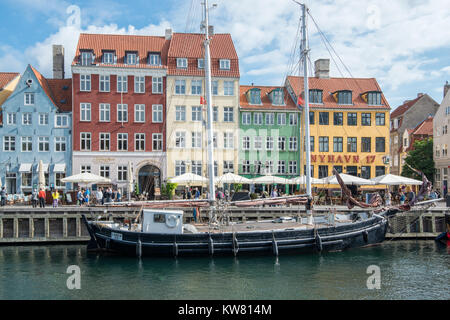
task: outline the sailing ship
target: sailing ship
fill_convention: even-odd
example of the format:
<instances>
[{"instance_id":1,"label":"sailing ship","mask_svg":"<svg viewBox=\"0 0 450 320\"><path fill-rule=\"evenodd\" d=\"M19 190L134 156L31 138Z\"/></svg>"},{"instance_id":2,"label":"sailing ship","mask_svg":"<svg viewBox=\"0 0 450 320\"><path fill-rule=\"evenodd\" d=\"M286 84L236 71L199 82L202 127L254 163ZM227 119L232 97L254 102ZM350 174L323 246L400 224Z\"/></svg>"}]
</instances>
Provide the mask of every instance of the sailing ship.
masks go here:
<instances>
[{"instance_id":1,"label":"sailing ship","mask_svg":"<svg viewBox=\"0 0 450 320\"><path fill-rule=\"evenodd\" d=\"M213 145L213 119L211 89L211 68L209 42L209 13L208 0L204 1L205 59L208 147L209 196L208 200L146 202L136 220L125 224L112 221L89 221L83 214L83 220L89 232L91 239L88 245L88 250L106 250L128 255L144 256L163 255L177 256L190 255L210 255L267 254L302 253L328 251L337 251L376 244L384 241L388 226L388 217L402 211L410 210L408 206L381 208L380 198L374 197L369 204L361 203L352 197L350 190L346 187L338 172L334 171L348 203L349 208L357 205L361 207L373 209L369 212L356 212L351 215L332 215L332 219L313 219L312 208L311 171L306 169L306 195L232 202L236 207L251 207L263 205L281 205L292 204L305 206L307 217L287 217L267 221L236 223L229 220L217 204L215 197ZM209 220L207 224L183 224L183 211L166 209L182 207L199 208L209 208ZM309 92L308 83L308 58L309 52L307 40L306 23L307 8L305 4L300 4L302 9L302 55L304 71L304 93ZM304 115L305 125L305 136L306 168L310 167L309 117ZM304 114L309 115L309 94L304 94ZM421 192L426 192L429 186L426 178L422 173L423 181Z\"/></svg>"}]
</instances>

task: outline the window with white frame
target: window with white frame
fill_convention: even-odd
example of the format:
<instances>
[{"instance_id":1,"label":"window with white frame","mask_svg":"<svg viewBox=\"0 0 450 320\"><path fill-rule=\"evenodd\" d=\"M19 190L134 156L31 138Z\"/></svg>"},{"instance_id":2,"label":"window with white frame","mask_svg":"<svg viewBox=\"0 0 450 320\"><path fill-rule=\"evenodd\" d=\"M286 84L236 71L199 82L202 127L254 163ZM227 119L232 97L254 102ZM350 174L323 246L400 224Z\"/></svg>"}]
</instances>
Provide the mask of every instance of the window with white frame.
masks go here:
<instances>
[{"instance_id":1,"label":"window with white frame","mask_svg":"<svg viewBox=\"0 0 450 320\"><path fill-rule=\"evenodd\" d=\"M22 137L21 138L21 144L22 146L21 151L24 152L32 152L32 137L26 136Z\"/></svg>"},{"instance_id":2,"label":"window with white frame","mask_svg":"<svg viewBox=\"0 0 450 320\"><path fill-rule=\"evenodd\" d=\"M176 119L174 120L179 121L186 121L186 107L184 106L177 106L175 107Z\"/></svg>"},{"instance_id":3,"label":"window with white frame","mask_svg":"<svg viewBox=\"0 0 450 320\"><path fill-rule=\"evenodd\" d=\"M217 132L213 132L213 147L217 149L218 147L218 141L217 136L218 136Z\"/></svg>"},{"instance_id":4,"label":"window with white frame","mask_svg":"<svg viewBox=\"0 0 450 320\"><path fill-rule=\"evenodd\" d=\"M242 174L250 174L250 161L248 160L243 160L242 165Z\"/></svg>"},{"instance_id":5,"label":"window with white frame","mask_svg":"<svg viewBox=\"0 0 450 320\"><path fill-rule=\"evenodd\" d=\"M194 95L201 95L202 93L202 80L192 80L191 83L191 94Z\"/></svg>"},{"instance_id":6,"label":"window with white frame","mask_svg":"<svg viewBox=\"0 0 450 320\"><path fill-rule=\"evenodd\" d=\"M285 151L286 149L286 137L278 137L278 150L281 151Z\"/></svg>"},{"instance_id":7,"label":"window with white frame","mask_svg":"<svg viewBox=\"0 0 450 320\"><path fill-rule=\"evenodd\" d=\"M65 152L67 150L66 145L66 137L55 137L55 152Z\"/></svg>"},{"instance_id":8,"label":"window with white frame","mask_svg":"<svg viewBox=\"0 0 450 320\"><path fill-rule=\"evenodd\" d=\"M110 76L108 75L100 75L99 80L99 91L102 92L110 92Z\"/></svg>"},{"instance_id":9,"label":"window with white frame","mask_svg":"<svg viewBox=\"0 0 450 320\"><path fill-rule=\"evenodd\" d=\"M254 168L253 173L258 174L262 174L262 161L255 161L254 164Z\"/></svg>"},{"instance_id":10,"label":"window with white frame","mask_svg":"<svg viewBox=\"0 0 450 320\"><path fill-rule=\"evenodd\" d=\"M101 165L99 171L99 175L105 178L110 178L110 166L105 165Z\"/></svg>"},{"instance_id":11,"label":"window with white frame","mask_svg":"<svg viewBox=\"0 0 450 320\"><path fill-rule=\"evenodd\" d=\"M80 173L92 173L91 165L82 165L80 168Z\"/></svg>"},{"instance_id":12,"label":"window with white frame","mask_svg":"<svg viewBox=\"0 0 450 320\"><path fill-rule=\"evenodd\" d=\"M245 125L251 125L251 113L247 112L243 112L245 113L242 113L242 124Z\"/></svg>"},{"instance_id":13,"label":"window with white frame","mask_svg":"<svg viewBox=\"0 0 450 320\"><path fill-rule=\"evenodd\" d=\"M254 149L257 150L262 150L263 144L263 137L259 136L255 136L257 137L254 137Z\"/></svg>"},{"instance_id":14,"label":"window with white frame","mask_svg":"<svg viewBox=\"0 0 450 320\"><path fill-rule=\"evenodd\" d=\"M244 138L243 136L242 143L242 149L245 150L250 150L250 137L246 136Z\"/></svg>"},{"instance_id":15,"label":"window with white frame","mask_svg":"<svg viewBox=\"0 0 450 320\"><path fill-rule=\"evenodd\" d=\"M227 96L233 96L234 94L234 81L224 81L224 95Z\"/></svg>"},{"instance_id":16,"label":"window with white frame","mask_svg":"<svg viewBox=\"0 0 450 320\"><path fill-rule=\"evenodd\" d=\"M297 161L289 161L289 174L292 175L297 174Z\"/></svg>"},{"instance_id":17,"label":"window with white frame","mask_svg":"<svg viewBox=\"0 0 450 320\"><path fill-rule=\"evenodd\" d=\"M65 173L57 172L59 173L55 173L55 186L58 188L65 188L65 183L60 180L64 179L66 176L66 174Z\"/></svg>"},{"instance_id":18,"label":"window with white frame","mask_svg":"<svg viewBox=\"0 0 450 320\"><path fill-rule=\"evenodd\" d=\"M119 165L117 171L118 174L117 179L119 181L127 181L127 177L128 167L124 165Z\"/></svg>"},{"instance_id":19,"label":"window with white frame","mask_svg":"<svg viewBox=\"0 0 450 320\"><path fill-rule=\"evenodd\" d=\"M134 122L139 123L144 123L145 121L145 105L143 104L135 104L134 109Z\"/></svg>"},{"instance_id":20,"label":"window with white frame","mask_svg":"<svg viewBox=\"0 0 450 320\"><path fill-rule=\"evenodd\" d=\"M88 122L91 121L91 104L89 103L81 103L80 106L80 121Z\"/></svg>"},{"instance_id":21,"label":"window with white frame","mask_svg":"<svg viewBox=\"0 0 450 320\"><path fill-rule=\"evenodd\" d=\"M192 109L192 121L202 121L202 107L200 106L193 106Z\"/></svg>"},{"instance_id":22,"label":"window with white frame","mask_svg":"<svg viewBox=\"0 0 450 320\"><path fill-rule=\"evenodd\" d=\"M233 161L224 161L223 173L225 174L228 173L234 173L234 165Z\"/></svg>"},{"instance_id":23,"label":"window with white frame","mask_svg":"<svg viewBox=\"0 0 450 320\"><path fill-rule=\"evenodd\" d=\"M212 95L218 95L218 81L216 80L214 81L212 81Z\"/></svg>"},{"instance_id":24,"label":"window with white frame","mask_svg":"<svg viewBox=\"0 0 450 320\"><path fill-rule=\"evenodd\" d=\"M50 138L48 137L38 137L38 151L41 152L49 152L50 150Z\"/></svg>"},{"instance_id":25,"label":"window with white frame","mask_svg":"<svg viewBox=\"0 0 450 320\"><path fill-rule=\"evenodd\" d=\"M32 114L30 113L23 113L22 116L22 124L25 125L31 125L32 123Z\"/></svg>"},{"instance_id":26,"label":"window with white frame","mask_svg":"<svg viewBox=\"0 0 450 320\"><path fill-rule=\"evenodd\" d=\"M204 60L205 59L202 58L198 59L198 69L204 69Z\"/></svg>"},{"instance_id":27,"label":"window with white frame","mask_svg":"<svg viewBox=\"0 0 450 320\"><path fill-rule=\"evenodd\" d=\"M219 116L219 108L216 106L214 106L213 109L213 122L218 122Z\"/></svg>"},{"instance_id":28,"label":"window with white frame","mask_svg":"<svg viewBox=\"0 0 450 320\"><path fill-rule=\"evenodd\" d=\"M91 149L91 133L82 132L81 134L80 132L80 150L83 151L90 151Z\"/></svg>"},{"instance_id":29,"label":"window with white frame","mask_svg":"<svg viewBox=\"0 0 450 320\"><path fill-rule=\"evenodd\" d=\"M233 149L234 147L234 134L230 132L226 132L225 134L224 132L224 148L227 149Z\"/></svg>"},{"instance_id":30,"label":"window with white frame","mask_svg":"<svg viewBox=\"0 0 450 320\"><path fill-rule=\"evenodd\" d=\"M290 137L289 140L289 150L292 151L297 151L297 137Z\"/></svg>"},{"instance_id":31,"label":"window with white frame","mask_svg":"<svg viewBox=\"0 0 450 320\"><path fill-rule=\"evenodd\" d=\"M274 149L274 137L268 137L270 136L266 137L266 150L270 151Z\"/></svg>"},{"instance_id":32,"label":"window with white frame","mask_svg":"<svg viewBox=\"0 0 450 320\"><path fill-rule=\"evenodd\" d=\"M30 172L23 172L21 175L21 187L24 188L30 188L32 185L32 173Z\"/></svg>"},{"instance_id":33,"label":"window with white frame","mask_svg":"<svg viewBox=\"0 0 450 320\"><path fill-rule=\"evenodd\" d=\"M274 117L275 119L274 113L266 113L265 116L265 124L268 125L274 125Z\"/></svg>"},{"instance_id":34,"label":"window with white frame","mask_svg":"<svg viewBox=\"0 0 450 320\"><path fill-rule=\"evenodd\" d=\"M135 151L145 151L145 143L146 145L145 138L145 134L143 133L135 133Z\"/></svg>"},{"instance_id":35,"label":"window with white frame","mask_svg":"<svg viewBox=\"0 0 450 320\"><path fill-rule=\"evenodd\" d=\"M161 105L153 105L152 108L152 122L155 123L162 123L163 121L163 106Z\"/></svg>"},{"instance_id":36,"label":"window with white frame","mask_svg":"<svg viewBox=\"0 0 450 320\"><path fill-rule=\"evenodd\" d=\"M286 164L284 160L280 160L278 161L277 172L279 174L285 174L286 172Z\"/></svg>"},{"instance_id":37,"label":"window with white frame","mask_svg":"<svg viewBox=\"0 0 450 320\"><path fill-rule=\"evenodd\" d=\"M176 80L175 83L175 94L181 95L179 94L185 94L186 90L186 81L184 80Z\"/></svg>"},{"instance_id":38,"label":"window with white frame","mask_svg":"<svg viewBox=\"0 0 450 320\"><path fill-rule=\"evenodd\" d=\"M289 125L292 126L297 126L298 122L298 119L297 114L289 114Z\"/></svg>"},{"instance_id":39,"label":"window with white frame","mask_svg":"<svg viewBox=\"0 0 450 320\"><path fill-rule=\"evenodd\" d=\"M200 132L193 132L191 133L192 141L192 148L201 148L202 146L202 133Z\"/></svg>"},{"instance_id":40,"label":"window with white frame","mask_svg":"<svg viewBox=\"0 0 450 320\"><path fill-rule=\"evenodd\" d=\"M16 125L17 121L16 113L7 113L6 117L7 119L7 124L10 125Z\"/></svg>"},{"instance_id":41,"label":"window with white frame","mask_svg":"<svg viewBox=\"0 0 450 320\"><path fill-rule=\"evenodd\" d=\"M8 152L12 152L16 150L16 137L14 136L4 136L3 139L3 151Z\"/></svg>"},{"instance_id":42,"label":"window with white frame","mask_svg":"<svg viewBox=\"0 0 450 320\"><path fill-rule=\"evenodd\" d=\"M176 132L175 137L175 147L178 148L185 148L186 146L186 133L184 132Z\"/></svg>"},{"instance_id":43,"label":"window with white frame","mask_svg":"<svg viewBox=\"0 0 450 320\"><path fill-rule=\"evenodd\" d=\"M155 94L162 94L163 92L163 78L161 77L153 77L152 80L152 93Z\"/></svg>"},{"instance_id":44,"label":"window with white frame","mask_svg":"<svg viewBox=\"0 0 450 320\"><path fill-rule=\"evenodd\" d=\"M134 87L135 93L145 93L145 77L143 76L135 76L134 79Z\"/></svg>"},{"instance_id":45,"label":"window with white frame","mask_svg":"<svg viewBox=\"0 0 450 320\"><path fill-rule=\"evenodd\" d=\"M136 53L127 53L126 56L126 64L131 65L135 65L139 63L138 58Z\"/></svg>"},{"instance_id":46,"label":"window with white frame","mask_svg":"<svg viewBox=\"0 0 450 320\"><path fill-rule=\"evenodd\" d=\"M92 52L90 51L84 51L82 52L81 53L81 65L84 66L88 66L92 65L94 61Z\"/></svg>"},{"instance_id":47,"label":"window with white frame","mask_svg":"<svg viewBox=\"0 0 450 320\"><path fill-rule=\"evenodd\" d=\"M110 151L110 133L100 133L99 136L99 147L100 151Z\"/></svg>"},{"instance_id":48,"label":"window with white frame","mask_svg":"<svg viewBox=\"0 0 450 320\"><path fill-rule=\"evenodd\" d=\"M191 167L192 171L191 171L193 174L202 175L202 161L192 161L192 163Z\"/></svg>"},{"instance_id":49,"label":"window with white frame","mask_svg":"<svg viewBox=\"0 0 450 320\"><path fill-rule=\"evenodd\" d=\"M254 113L254 117L253 121L254 125L262 125L263 123L263 114L261 113Z\"/></svg>"},{"instance_id":50,"label":"window with white frame","mask_svg":"<svg viewBox=\"0 0 450 320\"><path fill-rule=\"evenodd\" d=\"M267 160L265 164L265 174L273 174L274 172L274 164L272 160Z\"/></svg>"},{"instance_id":51,"label":"window with white frame","mask_svg":"<svg viewBox=\"0 0 450 320\"><path fill-rule=\"evenodd\" d=\"M152 135L152 144L153 148L152 151L162 151L163 149L163 134L161 133L155 133L153 134Z\"/></svg>"},{"instance_id":52,"label":"window with white frame","mask_svg":"<svg viewBox=\"0 0 450 320\"><path fill-rule=\"evenodd\" d=\"M69 126L69 116L67 115L56 115L55 118L55 127L58 128L68 128Z\"/></svg>"},{"instance_id":53,"label":"window with white frame","mask_svg":"<svg viewBox=\"0 0 450 320\"><path fill-rule=\"evenodd\" d=\"M118 104L117 107L117 122L128 122L128 105L126 104Z\"/></svg>"},{"instance_id":54,"label":"window with white frame","mask_svg":"<svg viewBox=\"0 0 450 320\"><path fill-rule=\"evenodd\" d=\"M128 77L126 76L119 76L121 75L117 76L117 92L120 93L126 93L128 90Z\"/></svg>"},{"instance_id":55,"label":"window with white frame","mask_svg":"<svg viewBox=\"0 0 450 320\"><path fill-rule=\"evenodd\" d=\"M120 151L127 151L128 149L128 134L126 133L118 133L117 136L117 150Z\"/></svg>"},{"instance_id":56,"label":"window with white frame","mask_svg":"<svg viewBox=\"0 0 450 320\"><path fill-rule=\"evenodd\" d=\"M80 91L91 91L91 75L86 75L82 74L81 76L80 74Z\"/></svg>"},{"instance_id":57,"label":"window with white frame","mask_svg":"<svg viewBox=\"0 0 450 320\"><path fill-rule=\"evenodd\" d=\"M185 161L181 161L177 160L176 162L175 160L175 176L179 176L185 174L186 172L186 163Z\"/></svg>"},{"instance_id":58,"label":"window with white frame","mask_svg":"<svg viewBox=\"0 0 450 320\"><path fill-rule=\"evenodd\" d=\"M233 122L234 120L234 108L232 107L224 107L224 122Z\"/></svg>"},{"instance_id":59,"label":"window with white frame","mask_svg":"<svg viewBox=\"0 0 450 320\"><path fill-rule=\"evenodd\" d=\"M48 113L40 113L39 116L39 125L41 126L48 125L49 123L49 117Z\"/></svg>"},{"instance_id":60,"label":"window with white frame","mask_svg":"<svg viewBox=\"0 0 450 320\"><path fill-rule=\"evenodd\" d=\"M152 53L150 54L149 55L149 64L153 66L160 66L161 64L161 58L160 54L156 53Z\"/></svg>"},{"instance_id":61,"label":"window with white frame","mask_svg":"<svg viewBox=\"0 0 450 320\"><path fill-rule=\"evenodd\" d=\"M285 126L286 124L286 114L282 113L283 114L277 114L277 124L280 126Z\"/></svg>"},{"instance_id":62,"label":"window with white frame","mask_svg":"<svg viewBox=\"0 0 450 320\"><path fill-rule=\"evenodd\" d=\"M100 122L110 122L111 120L111 109L110 104L101 103L99 106L99 118Z\"/></svg>"},{"instance_id":63,"label":"window with white frame","mask_svg":"<svg viewBox=\"0 0 450 320\"><path fill-rule=\"evenodd\" d=\"M219 66L220 69L225 70L229 70L230 68L230 60L226 59L220 59Z\"/></svg>"},{"instance_id":64,"label":"window with white frame","mask_svg":"<svg viewBox=\"0 0 450 320\"><path fill-rule=\"evenodd\" d=\"M178 58L176 59L177 63L177 68L187 68L188 66L188 62L187 58Z\"/></svg>"},{"instance_id":65,"label":"window with white frame","mask_svg":"<svg viewBox=\"0 0 450 320\"><path fill-rule=\"evenodd\" d=\"M103 54L103 64L114 64L115 62L114 55L115 57L114 52L108 51L104 51Z\"/></svg>"},{"instance_id":66,"label":"window with white frame","mask_svg":"<svg viewBox=\"0 0 450 320\"><path fill-rule=\"evenodd\" d=\"M25 93L24 96L24 105L27 106L34 105L35 103L35 97L34 93Z\"/></svg>"}]
</instances>

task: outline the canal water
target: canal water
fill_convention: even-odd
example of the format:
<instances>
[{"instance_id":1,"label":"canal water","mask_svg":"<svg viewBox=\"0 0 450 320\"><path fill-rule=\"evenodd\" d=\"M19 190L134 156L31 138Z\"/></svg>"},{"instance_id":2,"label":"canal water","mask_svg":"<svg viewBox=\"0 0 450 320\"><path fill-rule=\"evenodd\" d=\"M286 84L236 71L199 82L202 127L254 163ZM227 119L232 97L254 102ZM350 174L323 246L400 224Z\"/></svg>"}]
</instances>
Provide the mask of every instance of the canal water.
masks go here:
<instances>
[{"instance_id":1,"label":"canal water","mask_svg":"<svg viewBox=\"0 0 450 320\"><path fill-rule=\"evenodd\" d=\"M382 245L366 248L354 249L342 252L305 255L248 257L180 258L145 258L141 259L91 254L87 254L84 245L77 245L0 247L0 299L184 299L223 300L270 299L450 299L450 250L432 241L386 241ZM79 266L81 290L68 290L67 281L74 273L67 273L68 266ZM371 265L379 268L380 289L369 290L367 286L368 277L377 275L367 270Z\"/></svg>"}]
</instances>

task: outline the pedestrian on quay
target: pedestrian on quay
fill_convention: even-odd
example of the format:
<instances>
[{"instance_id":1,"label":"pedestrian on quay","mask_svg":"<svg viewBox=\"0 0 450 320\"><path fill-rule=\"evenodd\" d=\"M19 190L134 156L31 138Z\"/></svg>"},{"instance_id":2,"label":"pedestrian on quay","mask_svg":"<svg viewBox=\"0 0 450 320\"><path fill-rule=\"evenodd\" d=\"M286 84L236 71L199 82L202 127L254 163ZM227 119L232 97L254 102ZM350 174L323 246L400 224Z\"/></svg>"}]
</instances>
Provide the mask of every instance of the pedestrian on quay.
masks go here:
<instances>
[{"instance_id":1,"label":"pedestrian on quay","mask_svg":"<svg viewBox=\"0 0 450 320\"><path fill-rule=\"evenodd\" d=\"M102 205L104 204L103 201L104 198L102 188L100 187L97 191L96 196L97 204L102 204Z\"/></svg>"},{"instance_id":2,"label":"pedestrian on quay","mask_svg":"<svg viewBox=\"0 0 450 320\"><path fill-rule=\"evenodd\" d=\"M53 208L57 208L58 207L58 203L60 194L59 194L58 190L55 189L52 193L53 203Z\"/></svg>"},{"instance_id":3,"label":"pedestrian on quay","mask_svg":"<svg viewBox=\"0 0 450 320\"><path fill-rule=\"evenodd\" d=\"M41 187L41 191L40 189L38 196L39 198L40 208L45 208L45 205L46 193L43 187L42 189Z\"/></svg>"},{"instance_id":4,"label":"pedestrian on quay","mask_svg":"<svg viewBox=\"0 0 450 320\"><path fill-rule=\"evenodd\" d=\"M405 203L406 197L404 193L404 186L401 190L400 188L399 195L399 200L401 205L403 205Z\"/></svg>"},{"instance_id":5,"label":"pedestrian on quay","mask_svg":"<svg viewBox=\"0 0 450 320\"><path fill-rule=\"evenodd\" d=\"M32 193L31 201L32 203L32 207L35 208L37 207L38 201L38 194L37 189L34 189Z\"/></svg>"},{"instance_id":6,"label":"pedestrian on quay","mask_svg":"<svg viewBox=\"0 0 450 320\"><path fill-rule=\"evenodd\" d=\"M83 192L84 189L79 189L77 195L77 199L79 206L82 206L84 201Z\"/></svg>"},{"instance_id":7,"label":"pedestrian on quay","mask_svg":"<svg viewBox=\"0 0 450 320\"><path fill-rule=\"evenodd\" d=\"M112 192L111 188L108 188L105 193L105 203L109 203L111 202Z\"/></svg>"},{"instance_id":8,"label":"pedestrian on quay","mask_svg":"<svg viewBox=\"0 0 450 320\"><path fill-rule=\"evenodd\" d=\"M2 207L6 205L7 195L6 188L4 187L3 186L0 192L0 197L1 205Z\"/></svg>"},{"instance_id":9,"label":"pedestrian on quay","mask_svg":"<svg viewBox=\"0 0 450 320\"><path fill-rule=\"evenodd\" d=\"M122 194L121 196L121 191L122 190L118 189L116 195L116 202L121 202Z\"/></svg>"},{"instance_id":10,"label":"pedestrian on quay","mask_svg":"<svg viewBox=\"0 0 450 320\"><path fill-rule=\"evenodd\" d=\"M192 199L192 192L190 188L189 188L187 192L187 198L188 200Z\"/></svg>"},{"instance_id":11,"label":"pedestrian on quay","mask_svg":"<svg viewBox=\"0 0 450 320\"><path fill-rule=\"evenodd\" d=\"M88 204L89 206L90 194L90 190L91 189L87 188L86 189L83 195L84 195L84 200L87 206Z\"/></svg>"}]
</instances>

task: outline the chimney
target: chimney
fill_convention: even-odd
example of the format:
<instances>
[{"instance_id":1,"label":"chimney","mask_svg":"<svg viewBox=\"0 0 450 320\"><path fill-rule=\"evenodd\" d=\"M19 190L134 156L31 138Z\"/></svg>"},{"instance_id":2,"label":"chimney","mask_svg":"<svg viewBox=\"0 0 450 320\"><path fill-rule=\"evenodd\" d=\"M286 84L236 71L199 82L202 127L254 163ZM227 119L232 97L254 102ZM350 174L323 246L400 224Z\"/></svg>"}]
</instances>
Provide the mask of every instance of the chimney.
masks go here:
<instances>
[{"instance_id":1,"label":"chimney","mask_svg":"<svg viewBox=\"0 0 450 320\"><path fill-rule=\"evenodd\" d=\"M52 46L53 54L53 78L56 79L63 79L65 78L64 65L64 47L61 45L54 45Z\"/></svg>"},{"instance_id":2,"label":"chimney","mask_svg":"<svg viewBox=\"0 0 450 320\"><path fill-rule=\"evenodd\" d=\"M447 94L450 89L450 85L448 81L446 81L446 83L444 87L444 98L445 98Z\"/></svg>"},{"instance_id":3,"label":"chimney","mask_svg":"<svg viewBox=\"0 0 450 320\"><path fill-rule=\"evenodd\" d=\"M212 26L210 25L208 29L209 36L213 36L214 34L214 26Z\"/></svg>"},{"instance_id":4,"label":"chimney","mask_svg":"<svg viewBox=\"0 0 450 320\"><path fill-rule=\"evenodd\" d=\"M421 93L418 93L417 96L419 98L423 96L425 94Z\"/></svg>"},{"instance_id":5,"label":"chimney","mask_svg":"<svg viewBox=\"0 0 450 320\"><path fill-rule=\"evenodd\" d=\"M323 78L327 79L329 78L330 64L330 60L328 59L319 59L315 61L315 77L318 78Z\"/></svg>"},{"instance_id":6,"label":"chimney","mask_svg":"<svg viewBox=\"0 0 450 320\"><path fill-rule=\"evenodd\" d=\"M171 40L173 33L172 29L170 28L168 29L166 29L165 32L165 39L167 40Z\"/></svg>"}]
</instances>

